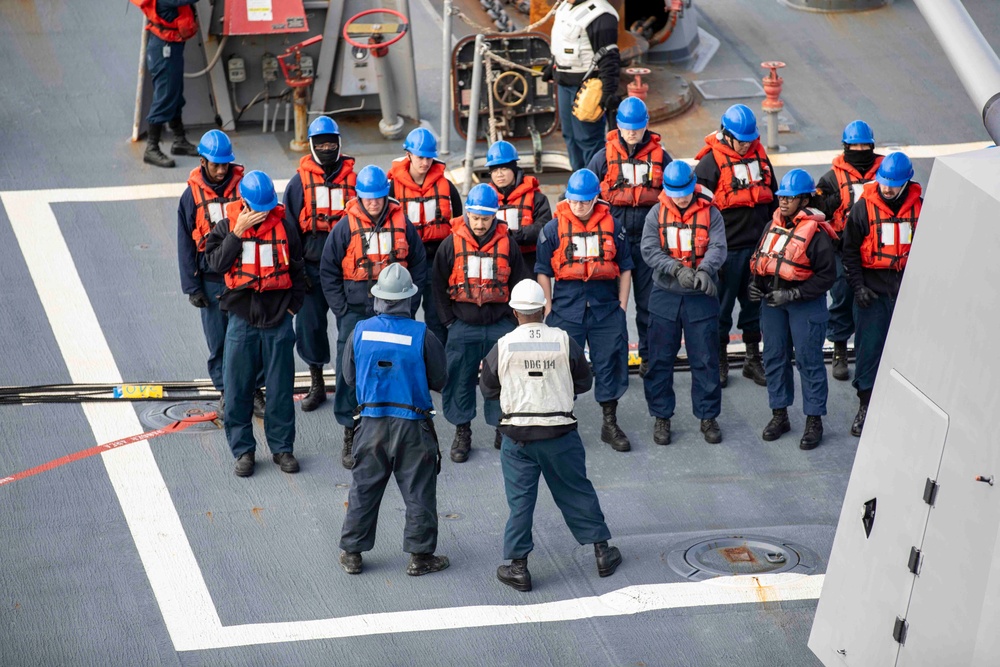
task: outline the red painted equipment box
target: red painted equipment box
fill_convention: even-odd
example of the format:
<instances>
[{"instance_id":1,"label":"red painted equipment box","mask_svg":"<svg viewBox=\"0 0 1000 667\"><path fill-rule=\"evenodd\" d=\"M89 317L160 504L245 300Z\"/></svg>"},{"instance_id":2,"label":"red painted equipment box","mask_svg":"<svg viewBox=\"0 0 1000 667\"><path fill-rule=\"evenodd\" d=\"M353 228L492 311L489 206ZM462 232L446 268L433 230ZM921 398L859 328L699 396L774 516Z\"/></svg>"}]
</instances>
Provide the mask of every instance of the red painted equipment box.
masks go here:
<instances>
[{"instance_id":1,"label":"red painted equipment box","mask_svg":"<svg viewBox=\"0 0 1000 667\"><path fill-rule=\"evenodd\" d=\"M307 32L308 28L303 0L225 0L222 35L254 35Z\"/></svg>"}]
</instances>

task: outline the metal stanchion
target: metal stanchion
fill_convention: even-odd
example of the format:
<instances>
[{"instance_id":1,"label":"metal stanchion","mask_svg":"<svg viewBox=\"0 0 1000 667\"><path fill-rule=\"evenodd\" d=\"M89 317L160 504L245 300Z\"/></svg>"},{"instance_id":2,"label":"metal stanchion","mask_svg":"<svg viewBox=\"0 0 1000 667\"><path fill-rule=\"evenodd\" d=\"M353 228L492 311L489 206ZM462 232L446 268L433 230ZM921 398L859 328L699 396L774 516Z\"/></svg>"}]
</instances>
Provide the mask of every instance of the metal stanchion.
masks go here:
<instances>
[{"instance_id":1,"label":"metal stanchion","mask_svg":"<svg viewBox=\"0 0 1000 667\"><path fill-rule=\"evenodd\" d=\"M442 59L442 82L439 153L443 155L450 155L450 120L449 115L451 111L451 48L452 26L452 0L444 0L443 9L443 36Z\"/></svg>"},{"instance_id":2,"label":"metal stanchion","mask_svg":"<svg viewBox=\"0 0 1000 667\"><path fill-rule=\"evenodd\" d=\"M472 186L473 164L478 131L479 106L482 83L483 56L482 51L485 44L484 34L477 34L475 41L475 49L471 85L465 159L464 164L464 176L462 186L462 195L467 195Z\"/></svg>"}]
</instances>

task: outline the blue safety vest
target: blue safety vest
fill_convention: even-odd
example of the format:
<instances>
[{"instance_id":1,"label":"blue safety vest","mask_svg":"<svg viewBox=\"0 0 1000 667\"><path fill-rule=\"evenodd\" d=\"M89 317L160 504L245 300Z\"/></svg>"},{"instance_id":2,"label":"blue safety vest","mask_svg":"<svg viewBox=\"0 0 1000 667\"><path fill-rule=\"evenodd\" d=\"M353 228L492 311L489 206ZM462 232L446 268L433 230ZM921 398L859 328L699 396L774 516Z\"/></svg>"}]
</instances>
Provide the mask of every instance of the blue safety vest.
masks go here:
<instances>
[{"instance_id":1,"label":"blue safety vest","mask_svg":"<svg viewBox=\"0 0 1000 667\"><path fill-rule=\"evenodd\" d=\"M424 351L425 324L405 317L379 315L359 322L356 326L353 340L356 371L356 388L359 414L364 417L393 417L414 420L428 418L433 406L427 381Z\"/></svg>"}]
</instances>

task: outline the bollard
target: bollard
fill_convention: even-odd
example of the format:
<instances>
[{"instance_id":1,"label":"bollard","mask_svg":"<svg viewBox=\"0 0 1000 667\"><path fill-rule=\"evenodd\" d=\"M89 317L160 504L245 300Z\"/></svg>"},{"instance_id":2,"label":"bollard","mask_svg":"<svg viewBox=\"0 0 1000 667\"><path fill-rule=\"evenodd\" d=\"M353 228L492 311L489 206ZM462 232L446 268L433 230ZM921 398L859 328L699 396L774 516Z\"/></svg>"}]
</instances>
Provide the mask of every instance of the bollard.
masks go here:
<instances>
[{"instance_id":1,"label":"bollard","mask_svg":"<svg viewBox=\"0 0 1000 667\"><path fill-rule=\"evenodd\" d=\"M485 43L484 35L480 33L476 35L474 51L474 59L471 83L469 114L467 130L466 150L464 164L464 174L462 186L462 196L467 195L472 186L473 166L475 147L477 141L479 112L479 104L482 85L483 54L482 53Z\"/></svg>"},{"instance_id":2,"label":"bollard","mask_svg":"<svg viewBox=\"0 0 1000 667\"><path fill-rule=\"evenodd\" d=\"M763 78L762 82L766 97L762 104L762 109L768 117L767 149L778 149L778 114L783 108L783 103L780 99L783 83L783 78L778 75L777 70L786 66L782 61L769 61L761 64L763 68L770 70L770 74Z\"/></svg>"},{"instance_id":3,"label":"bollard","mask_svg":"<svg viewBox=\"0 0 1000 667\"><path fill-rule=\"evenodd\" d=\"M450 155L450 120L449 116L451 109L451 46L452 24L452 0L444 0L443 9L443 31L441 115L439 149L439 153L443 155Z\"/></svg>"},{"instance_id":4,"label":"bollard","mask_svg":"<svg viewBox=\"0 0 1000 667\"><path fill-rule=\"evenodd\" d=\"M625 73L630 76L634 76L634 80L627 85L628 95L639 98L645 102L647 95L649 86L641 80L641 76L648 75L652 72L650 69L642 67L630 67L625 69Z\"/></svg>"}]
</instances>

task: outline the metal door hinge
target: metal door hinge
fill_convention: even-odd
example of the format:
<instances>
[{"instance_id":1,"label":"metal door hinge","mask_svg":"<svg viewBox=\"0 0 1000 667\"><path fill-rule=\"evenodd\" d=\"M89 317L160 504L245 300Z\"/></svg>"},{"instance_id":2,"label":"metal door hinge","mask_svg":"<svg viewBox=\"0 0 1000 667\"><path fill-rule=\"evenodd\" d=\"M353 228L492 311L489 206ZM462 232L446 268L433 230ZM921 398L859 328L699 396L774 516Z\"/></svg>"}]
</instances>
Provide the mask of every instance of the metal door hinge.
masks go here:
<instances>
[{"instance_id":1,"label":"metal door hinge","mask_svg":"<svg viewBox=\"0 0 1000 667\"><path fill-rule=\"evenodd\" d=\"M921 550L913 546L911 550L908 561L908 568L910 572L916 575L919 574L919 571L922 559Z\"/></svg>"},{"instance_id":2,"label":"metal door hinge","mask_svg":"<svg viewBox=\"0 0 1000 667\"><path fill-rule=\"evenodd\" d=\"M904 646L908 627L908 624L904 618L897 617L894 626L892 635L894 640L900 644Z\"/></svg>"},{"instance_id":3,"label":"metal door hinge","mask_svg":"<svg viewBox=\"0 0 1000 667\"><path fill-rule=\"evenodd\" d=\"M929 505L933 506L935 502L937 492L939 487L938 483L934 480L927 478L923 496L923 500Z\"/></svg>"}]
</instances>

